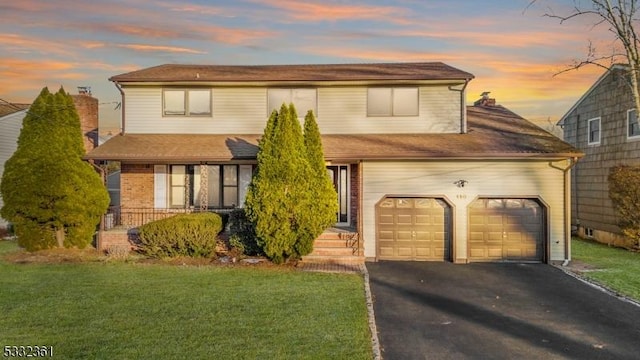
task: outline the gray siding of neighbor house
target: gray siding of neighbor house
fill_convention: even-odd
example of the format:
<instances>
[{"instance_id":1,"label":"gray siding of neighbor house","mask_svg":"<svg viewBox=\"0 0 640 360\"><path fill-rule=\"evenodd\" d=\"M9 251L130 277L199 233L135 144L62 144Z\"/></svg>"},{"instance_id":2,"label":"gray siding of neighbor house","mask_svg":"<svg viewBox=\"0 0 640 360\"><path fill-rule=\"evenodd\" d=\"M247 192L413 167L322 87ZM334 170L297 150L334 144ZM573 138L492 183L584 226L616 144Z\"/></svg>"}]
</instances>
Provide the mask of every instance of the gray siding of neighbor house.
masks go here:
<instances>
[{"instance_id":1,"label":"gray siding of neighbor house","mask_svg":"<svg viewBox=\"0 0 640 360\"><path fill-rule=\"evenodd\" d=\"M640 139L628 139L627 134L627 111L633 108L633 100L624 76L620 70L613 70L600 81L564 119L564 140L583 151L585 155L578 163L572 172L572 224L585 228L589 228L619 234L620 230L617 225L617 220L608 193L609 189L607 179L611 167L622 164L631 165L640 165ZM601 118L601 130L600 145L588 145L588 119Z\"/></svg>"},{"instance_id":2,"label":"gray siding of neighbor house","mask_svg":"<svg viewBox=\"0 0 640 360\"><path fill-rule=\"evenodd\" d=\"M0 118L0 180L5 169L4 168L5 163L13 154L17 148L17 140L19 136L22 125L22 121L26 114L26 110L24 111L20 111ZM0 227L6 227L8 223L4 219L0 218ZM0 209L3 205L2 197L0 195Z\"/></svg>"}]
</instances>

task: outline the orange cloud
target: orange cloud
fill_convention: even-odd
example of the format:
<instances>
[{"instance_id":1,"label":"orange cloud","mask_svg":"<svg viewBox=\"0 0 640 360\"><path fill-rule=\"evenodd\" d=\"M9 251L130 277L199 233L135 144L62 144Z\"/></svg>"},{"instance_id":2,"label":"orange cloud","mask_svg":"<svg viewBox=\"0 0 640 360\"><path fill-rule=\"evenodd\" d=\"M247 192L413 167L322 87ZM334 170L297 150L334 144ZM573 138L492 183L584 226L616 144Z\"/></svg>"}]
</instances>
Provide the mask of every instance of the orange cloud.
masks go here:
<instances>
[{"instance_id":1,"label":"orange cloud","mask_svg":"<svg viewBox=\"0 0 640 360\"><path fill-rule=\"evenodd\" d=\"M331 2L303 2L295 0L258 0L257 3L279 9L283 12L284 16L298 21L313 22L328 21L351 20L375 20L396 23L407 23L406 17L408 14L408 10L400 7L384 6L360 5L345 5L341 3Z\"/></svg>"},{"instance_id":2,"label":"orange cloud","mask_svg":"<svg viewBox=\"0 0 640 360\"><path fill-rule=\"evenodd\" d=\"M133 50L137 51L150 52L166 52L177 53L200 54L206 54L206 52L196 50L182 47L166 46L158 45L136 44L115 44L114 46Z\"/></svg>"}]
</instances>

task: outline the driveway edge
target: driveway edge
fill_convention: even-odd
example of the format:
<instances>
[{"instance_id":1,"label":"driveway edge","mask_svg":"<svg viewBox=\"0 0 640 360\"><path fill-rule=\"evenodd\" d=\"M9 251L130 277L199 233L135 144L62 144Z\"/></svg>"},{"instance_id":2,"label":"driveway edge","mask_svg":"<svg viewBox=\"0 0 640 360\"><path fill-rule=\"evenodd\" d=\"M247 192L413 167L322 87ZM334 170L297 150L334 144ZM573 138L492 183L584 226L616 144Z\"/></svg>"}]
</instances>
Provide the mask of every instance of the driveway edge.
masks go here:
<instances>
[{"instance_id":1,"label":"driveway edge","mask_svg":"<svg viewBox=\"0 0 640 360\"><path fill-rule=\"evenodd\" d=\"M371 337L373 356L373 360L380 360L382 359L379 340L378 335L375 319L375 315L374 311L372 293L370 288L369 279L369 275L368 270L365 263L363 267L363 274L365 291L366 303L368 314L368 318L369 326L371 333Z\"/></svg>"},{"instance_id":2,"label":"driveway edge","mask_svg":"<svg viewBox=\"0 0 640 360\"><path fill-rule=\"evenodd\" d=\"M562 271L566 274L590 286L610 295L630 304L640 307L640 302L637 301L601 284L595 281L585 277L567 268L560 265L552 265Z\"/></svg>"}]
</instances>

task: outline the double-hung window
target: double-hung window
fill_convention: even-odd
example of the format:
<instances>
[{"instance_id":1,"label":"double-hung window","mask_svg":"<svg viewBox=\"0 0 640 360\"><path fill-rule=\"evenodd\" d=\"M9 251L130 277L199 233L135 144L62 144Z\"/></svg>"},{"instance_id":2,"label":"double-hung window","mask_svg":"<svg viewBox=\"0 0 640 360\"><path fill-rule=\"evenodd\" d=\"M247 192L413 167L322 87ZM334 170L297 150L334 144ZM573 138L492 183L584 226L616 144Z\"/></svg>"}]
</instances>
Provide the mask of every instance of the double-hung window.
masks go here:
<instances>
[{"instance_id":1,"label":"double-hung window","mask_svg":"<svg viewBox=\"0 0 640 360\"><path fill-rule=\"evenodd\" d=\"M600 144L601 138L601 119L598 117L599 118L595 118L588 120L588 145L596 145Z\"/></svg>"},{"instance_id":2,"label":"double-hung window","mask_svg":"<svg viewBox=\"0 0 640 360\"><path fill-rule=\"evenodd\" d=\"M419 112L419 93L417 87L372 87L368 88L367 99L367 115L370 117L383 117L418 116Z\"/></svg>"},{"instance_id":3,"label":"double-hung window","mask_svg":"<svg viewBox=\"0 0 640 360\"><path fill-rule=\"evenodd\" d=\"M163 94L163 116L211 116L211 89L164 89Z\"/></svg>"},{"instance_id":4,"label":"double-hung window","mask_svg":"<svg viewBox=\"0 0 640 360\"><path fill-rule=\"evenodd\" d=\"M636 109L631 109L627 111L627 137L630 138L640 138L640 123L639 125Z\"/></svg>"},{"instance_id":5,"label":"double-hung window","mask_svg":"<svg viewBox=\"0 0 640 360\"><path fill-rule=\"evenodd\" d=\"M299 118L304 118L307 112L311 109L317 117L317 91L313 88L270 88L267 92L268 104L267 115L270 115L274 110L279 111L283 103L288 105L293 102Z\"/></svg>"}]
</instances>

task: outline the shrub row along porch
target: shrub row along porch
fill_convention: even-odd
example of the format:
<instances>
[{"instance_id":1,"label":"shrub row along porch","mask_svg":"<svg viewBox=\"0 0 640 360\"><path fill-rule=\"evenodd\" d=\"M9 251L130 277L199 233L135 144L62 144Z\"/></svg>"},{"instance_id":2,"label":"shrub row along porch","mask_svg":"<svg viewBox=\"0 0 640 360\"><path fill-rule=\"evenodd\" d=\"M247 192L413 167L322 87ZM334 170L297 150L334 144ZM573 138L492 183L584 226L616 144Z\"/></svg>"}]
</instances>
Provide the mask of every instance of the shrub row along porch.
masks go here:
<instances>
[{"instance_id":1,"label":"shrub row along porch","mask_svg":"<svg viewBox=\"0 0 640 360\"><path fill-rule=\"evenodd\" d=\"M206 211L219 213L225 220L226 225L226 217L233 209L204 210L197 208L156 209L152 208L125 208L117 206L109 208L108 212L104 215L100 227L99 235L96 247L100 250L108 250L114 247L126 247L135 248L137 240L137 227L150 222L163 219L180 213L193 213ZM304 262L324 262L354 264L353 263L364 263L364 256L359 234L351 227L333 227L328 229L315 240L313 252L307 256L303 257ZM229 236L227 225L220 237L225 239Z\"/></svg>"}]
</instances>

